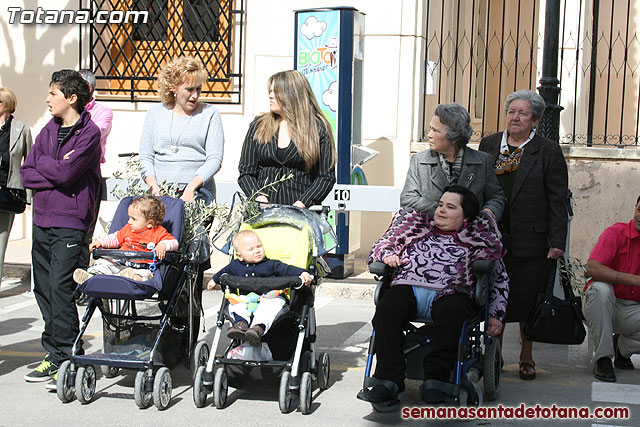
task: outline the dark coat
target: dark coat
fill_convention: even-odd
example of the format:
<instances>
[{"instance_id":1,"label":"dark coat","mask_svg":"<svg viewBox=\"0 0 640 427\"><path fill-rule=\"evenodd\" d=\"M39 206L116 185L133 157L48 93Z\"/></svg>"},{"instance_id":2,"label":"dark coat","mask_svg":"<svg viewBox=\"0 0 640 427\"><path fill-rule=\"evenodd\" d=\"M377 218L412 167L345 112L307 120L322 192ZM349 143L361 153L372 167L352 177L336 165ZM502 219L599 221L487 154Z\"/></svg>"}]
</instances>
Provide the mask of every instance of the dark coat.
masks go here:
<instances>
[{"instance_id":1,"label":"dark coat","mask_svg":"<svg viewBox=\"0 0 640 427\"><path fill-rule=\"evenodd\" d=\"M517 170L510 201L510 221L511 235L505 235L505 246L512 255L522 257L546 255L551 247L565 250L568 219L567 203L569 194L567 165L559 144L536 134L532 140L525 146L521 161ZM502 138L502 132L498 132L482 139L478 149L490 155L494 163L498 157Z\"/></svg>"},{"instance_id":2,"label":"dark coat","mask_svg":"<svg viewBox=\"0 0 640 427\"><path fill-rule=\"evenodd\" d=\"M232 260L229 264L216 273L213 277L214 283L220 283L220 277L225 273L233 276L248 277L269 277L274 276L278 277L293 276L300 276L305 270L301 268L284 263L278 260L273 260L266 258L260 262L253 264L240 261L236 259Z\"/></svg>"}]
</instances>

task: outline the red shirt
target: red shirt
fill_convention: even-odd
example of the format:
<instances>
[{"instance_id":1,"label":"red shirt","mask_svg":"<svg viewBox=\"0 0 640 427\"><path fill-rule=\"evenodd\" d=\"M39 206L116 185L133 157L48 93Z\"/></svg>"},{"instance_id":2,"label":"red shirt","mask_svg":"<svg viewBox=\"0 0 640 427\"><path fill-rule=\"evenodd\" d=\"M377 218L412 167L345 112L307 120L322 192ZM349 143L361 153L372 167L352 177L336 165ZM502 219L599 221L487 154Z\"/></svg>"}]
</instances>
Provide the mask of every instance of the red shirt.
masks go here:
<instances>
[{"instance_id":1,"label":"red shirt","mask_svg":"<svg viewBox=\"0 0 640 427\"><path fill-rule=\"evenodd\" d=\"M633 220L628 223L617 223L607 228L600 236L589 258L595 260L612 269L620 272L640 275L640 234L634 225ZM640 287L630 285L612 284L617 298L640 302Z\"/></svg>"},{"instance_id":2,"label":"red shirt","mask_svg":"<svg viewBox=\"0 0 640 427\"><path fill-rule=\"evenodd\" d=\"M165 243L167 251L178 250L178 242L164 227L159 226L136 233L132 231L131 226L127 224L117 232L115 232L99 240L104 248L119 248L123 250L146 251L150 251L147 247L148 243L153 242L156 246L161 242Z\"/></svg>"}]
</instances>

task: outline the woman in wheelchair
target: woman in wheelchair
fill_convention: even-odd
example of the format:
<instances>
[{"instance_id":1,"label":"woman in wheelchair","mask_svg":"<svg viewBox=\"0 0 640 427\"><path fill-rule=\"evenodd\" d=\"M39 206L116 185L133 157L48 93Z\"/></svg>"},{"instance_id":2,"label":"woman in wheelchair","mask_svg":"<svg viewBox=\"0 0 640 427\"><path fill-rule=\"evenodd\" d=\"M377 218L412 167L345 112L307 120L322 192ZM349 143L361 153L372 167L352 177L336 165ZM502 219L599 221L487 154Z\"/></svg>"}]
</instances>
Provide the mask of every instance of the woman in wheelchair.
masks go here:
<instances>
[{"instance_id":1,"label":"woman in wheelchair","mask_svg":"<svg viewBox=\"0 0 640 427\"><path fill-rule=\"evenodd\" d=\"M479 212L479 203L475 196L465 187L454 185L446 188L433 217L409 208L401 208L394 216L392 223L386 232L373 246L367 262L381 261L395 270L390 287L378 303L372 323L375 331L376 368L373 376L379 383L358 397L372 403L397 401L399 393L403 392L406 367L404 352L405 340L404 331L409 322L417 318L425 318L433 323L431 349L424 361L425 380L449 381L450 373L454 366L461 328L465 320L478 312L473 300L475 276L472 270L472 263L477 260L500 260L504 251L494 217L486 212ZM487 331L490 336L497 336L502 330L508 295L508 280L502 263L498 261L490 297ZM427 388L423 385L420 390L422 398L426 403L441 403L446 399L443 391Z\"/></svg>"}]
</instances>

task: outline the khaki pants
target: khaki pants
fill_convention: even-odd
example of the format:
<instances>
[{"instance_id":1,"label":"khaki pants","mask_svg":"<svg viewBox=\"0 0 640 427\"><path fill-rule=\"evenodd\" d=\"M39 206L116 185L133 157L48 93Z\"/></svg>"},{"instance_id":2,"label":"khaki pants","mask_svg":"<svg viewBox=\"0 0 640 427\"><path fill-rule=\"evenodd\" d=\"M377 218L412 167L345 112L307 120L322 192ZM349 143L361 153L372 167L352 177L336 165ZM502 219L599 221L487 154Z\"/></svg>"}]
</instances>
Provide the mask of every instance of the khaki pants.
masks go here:
<instances>
[{"instance_id":1,"label":"khaki pants","mask_svg":"<svg viewBox=\"0 0 640 427\"><path fill-rule=\"evenodd\" d=\"M628 358L633 354L640 354L640 303L616 298L612 286L603 282L593 282L589 287L583 300L583 310L589 330L589 334L594 344L595 351L592 363L603 357L613 357L614 353L612 334L620 334L618 341L618 347L621 355Z\"/></svg>"}]
</instances>

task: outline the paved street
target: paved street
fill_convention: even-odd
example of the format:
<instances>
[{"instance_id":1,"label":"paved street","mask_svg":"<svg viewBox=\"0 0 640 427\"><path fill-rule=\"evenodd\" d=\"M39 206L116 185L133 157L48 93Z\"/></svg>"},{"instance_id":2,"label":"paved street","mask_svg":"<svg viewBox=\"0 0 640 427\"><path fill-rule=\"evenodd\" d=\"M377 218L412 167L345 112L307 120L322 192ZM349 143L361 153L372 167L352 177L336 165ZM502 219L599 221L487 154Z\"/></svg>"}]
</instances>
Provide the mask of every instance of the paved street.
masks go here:
<instances>
[{"instance_id":1,"label":"paved street","mask_svg":"<svg viewBox=\"0 0 640 427\"><path fill-rule=\"evenodd\" d=\"M45 392L44 383L27 384L22 378L42 359L43 353L39 342L42 325L39 310L26 282L4 280L0 289L0 407L0 426L42 425L163 425L298 426L304 424L327 426L354 426L391 425L417 422L401 420L400 414L380 414L373 412L369 405L354 398L362 384L367 340L371 329L369 322L374 310L372 301L364 299L346 299L319 293L316 303L318 322L318 343L321 351L329 351L331 358L331 381L329 389L323 392L315 391L312 414L305 416L298 411L284 415L279 413L277 393L252 393L230 389L227 409L219 410L212 406L211 395L206 408L198 409L193 405L190 373L181 366L172 371L174 387L172 404L164 413L152 408L141 410L136 407L133 398L134 374L126 373L111 379L99 378L95 400L86 406L75 401L62 405L55 393ZM519 346L516 325L508 325L504 350L505 364L499 401L487 405L519 406L522 402L530 406L543 405L603 407L625 406L631 409L631 419L563 421L561 425L639 426L640 419L640 359L633 359L638 369L634 371L617 371L618 383L610 384L594 381L588 366L588 350L585 345L574 347L546 345L535 345L534 354L537 364L538 378L531 382L520 381L517 371ZM221 292L205 292L204 301L208 342L214 337L211 330L221 297ZM102 343L100 316L93 316L87 341L87 352L97 351ZM525 426L539 424L539 421L496 420L472 420L463 425ZM409 380L404 405L419 406L419 382ZM443 421L438 425L457 425L462 421Z\"/></svg>"}]
</instances>

